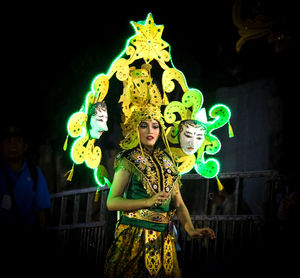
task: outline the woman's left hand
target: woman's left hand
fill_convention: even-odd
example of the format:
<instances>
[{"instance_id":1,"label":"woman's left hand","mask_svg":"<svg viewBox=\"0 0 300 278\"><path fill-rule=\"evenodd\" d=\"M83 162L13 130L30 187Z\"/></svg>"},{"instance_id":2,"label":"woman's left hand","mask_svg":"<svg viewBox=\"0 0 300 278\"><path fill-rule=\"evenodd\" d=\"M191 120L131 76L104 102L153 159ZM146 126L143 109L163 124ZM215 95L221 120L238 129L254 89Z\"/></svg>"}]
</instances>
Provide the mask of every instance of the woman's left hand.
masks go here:
<instances>
[{"instance_id":1,"label":"woman's left hand","mask_svg":"<svg viewBox=\"0 0 300 278\"><path fill-rule=\"evenodd\" d=\"M210 228L206 227L207 228L199 228L195 229L192 231L188 232L188 234L191 238L195 239L207 237L207 238L214 239L216 238L214 231Z\"/></svg>"}]
</instances>

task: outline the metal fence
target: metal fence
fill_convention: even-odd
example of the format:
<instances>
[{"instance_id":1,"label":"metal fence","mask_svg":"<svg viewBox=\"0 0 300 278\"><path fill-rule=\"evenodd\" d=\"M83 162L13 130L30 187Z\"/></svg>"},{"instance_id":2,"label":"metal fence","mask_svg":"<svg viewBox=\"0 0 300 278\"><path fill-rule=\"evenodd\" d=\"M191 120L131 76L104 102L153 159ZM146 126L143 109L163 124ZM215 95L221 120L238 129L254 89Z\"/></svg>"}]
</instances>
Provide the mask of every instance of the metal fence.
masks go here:
<instances>
[{"instance_id":1,"label":"metal fence","mask_svg":"<svg viewBox=\"0 0 300 278\"><path fill-rule=\"evenodd\" d=\"M274 189L278 176L271 171L264 171L260 172L226 173L218 175L224 185L231 183L231 196L233 212L227 215L224 210L217 209L220 204L214 201L219 197L216 182L212 180L207 180L192 174L183 176L182 194L190 212L195 227L210 227L216 232L216 240L205 239L197 240L190 240L175 217L175 223L178 233L178 259L184 275L191 277L197 277L200 272L221 272L231 267L237 262L241 263L251 254L261 248L264 240L264 227L266 216L272 209L274 205ZM99 201L94 203L96 187L74 190L51 194L52 205L49 229L56 239L59 251L63 258L68 257L80 265L103 269L105 255L112 240L116 221L116 214L106 210L106 200L109 189L105 187L100 190ZM244 214L243 203L247 204L248 214ZM249 198L249 191L252 195Z\"/></svg>"}]
</instances>

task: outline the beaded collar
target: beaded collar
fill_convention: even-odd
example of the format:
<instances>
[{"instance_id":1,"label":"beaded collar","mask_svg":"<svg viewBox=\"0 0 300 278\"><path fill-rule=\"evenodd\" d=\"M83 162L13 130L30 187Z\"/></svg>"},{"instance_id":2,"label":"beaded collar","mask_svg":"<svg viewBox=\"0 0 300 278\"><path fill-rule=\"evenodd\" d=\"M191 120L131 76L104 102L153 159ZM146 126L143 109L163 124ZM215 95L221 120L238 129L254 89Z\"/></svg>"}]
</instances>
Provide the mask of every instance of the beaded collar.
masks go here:
<instances>
[{"instance_id":1,"label":"beaded collar","mask_svg":"<svg viewBox=\"0 0 300 278\"><path fill-rule=\"evenodd\" d=\"M147 194L152 195L161 191L170 192L172 191L178 179L178 174L176 170L170 157L163 151L159 149L156 149L152 152L145 148L143 148L143 154L138 147L131 150L126 151L122 151L117 158L118 159L123 158L133 166L136 171L134 172L142 176L142 180L143 186L147 192Z\"/></svg>"}]
</instances>

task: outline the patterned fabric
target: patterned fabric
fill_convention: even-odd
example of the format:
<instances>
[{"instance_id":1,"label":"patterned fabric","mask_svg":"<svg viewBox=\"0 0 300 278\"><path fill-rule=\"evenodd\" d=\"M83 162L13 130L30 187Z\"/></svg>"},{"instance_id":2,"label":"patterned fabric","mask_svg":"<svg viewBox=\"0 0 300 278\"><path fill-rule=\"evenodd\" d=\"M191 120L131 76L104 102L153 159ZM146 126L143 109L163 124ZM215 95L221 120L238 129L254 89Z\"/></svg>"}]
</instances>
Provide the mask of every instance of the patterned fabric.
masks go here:
<instances>
[{"instance_id":1,"label":"patterned fabric","mask_svg":"<svg viewBox=\"0 0 300 278\"><path fill-rule=\"evenodd\" d=\"M143 153L138 147L129 151L123 151L118 154L115 161L115 169L119 166L127 170L140 177L143 186L149 196L151 196L161 191L170 192L174 189L178 190L181 184L179 179L180 179L170 157L163 151L157 148L151 155L145 147Z\"/></svg>"},{"instance_id":2,"label":"patterned fabric","mask_svg":"<svg viewBox=\"0 0 300 278\"><path fill-rule=\"evenodd\" d=\"M139 210L131 212L122 212L122 215L127 217L129 218L133 218L150 222L157 223L161 223L168 224L170 220L170 217L165 213L156 212L146 209L142 209L140 210Z\"/></svg>"},{"instance_id":3,"label":"patterned fabric","mask_svg":"<svg viewBox=\"0 0 300 278\"><path fill-rule=\"evenodd\" d=\"M165 232L159 232L133 226L120 224L116 229L115 235L115 239L107 254L104 273L106 278L115 278L124 277L129 278L133 277L140 278L154 277L161 278L181 277L181 273L179 267L176 255L174 240L171 235Z\"/></svg>"},{"instance_id":4,"label":"patterned fabric","mask_svg":"<svg viewBox=\"0 0 300 278\"><path fill-rule=\"evenodd\" d=\"M147 198L161 191L169 192L170 198L160 205L156 207L129 212L122 212L118 225L116 229L114 242L108 252L105 267L105 275L110 278L123 277L180 277L180 273L175 248L175 238L173 234L173 224L171 221L174 214L171 204L171 197L178 191L181 184L180 179L170 157L164 152L158 149L151 153L145 149L142 153L139 148L135 148L127 151L122 151L116 158L114 167L128 170L132 175L131 181L126 190L125 198L130 199L136 199Z\"/></svg>"}]
</instances>

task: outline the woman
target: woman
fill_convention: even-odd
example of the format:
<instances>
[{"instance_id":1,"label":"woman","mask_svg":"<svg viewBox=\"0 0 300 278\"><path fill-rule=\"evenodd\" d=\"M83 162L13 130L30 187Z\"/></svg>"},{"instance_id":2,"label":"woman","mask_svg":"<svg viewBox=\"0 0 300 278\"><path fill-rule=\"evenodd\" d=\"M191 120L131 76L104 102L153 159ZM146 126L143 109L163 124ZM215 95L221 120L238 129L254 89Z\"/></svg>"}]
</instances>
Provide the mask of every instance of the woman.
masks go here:
<instances>
[{"instance_id":1,"label":"woman","mask_svg":"<svg viewBox=\"0 0 300 278\"><path fill-rule=\"evenodd\" d=\"M204 237L215 238L214 232L209 228L195 229L191 221L189 213L183 201L179 188L181 184L175 166L167 153L156 147L156 143L160 136L161 126L156 119L144 120L138 126L138 133L140 146L130 150L122 151L116 158L115 166L116 170L113 181L107 201L108 209L114 211L123 211L116 229L114 242L108 252L105 267L105 273L107 277L181 277L176 255L174 234L172 230L171 219L173 212L172 205L176 211L177 217L190 237L195 238L200 238Z\"/></svg>"}]
</instances>

